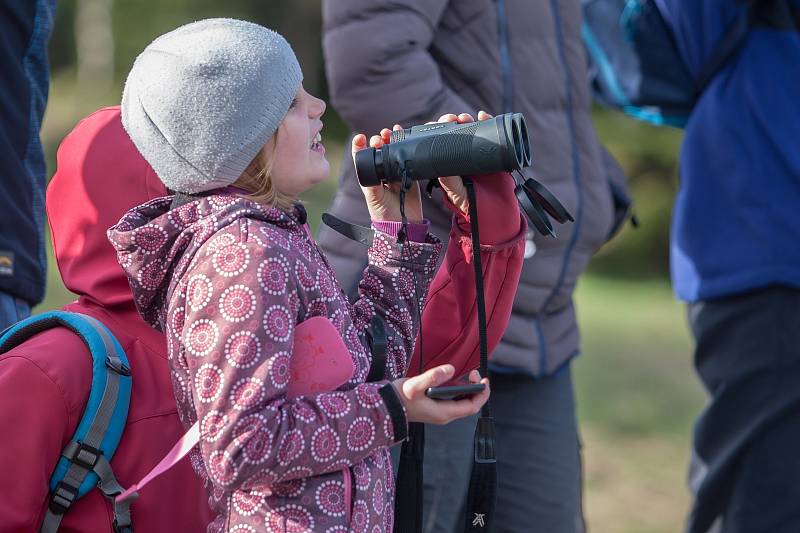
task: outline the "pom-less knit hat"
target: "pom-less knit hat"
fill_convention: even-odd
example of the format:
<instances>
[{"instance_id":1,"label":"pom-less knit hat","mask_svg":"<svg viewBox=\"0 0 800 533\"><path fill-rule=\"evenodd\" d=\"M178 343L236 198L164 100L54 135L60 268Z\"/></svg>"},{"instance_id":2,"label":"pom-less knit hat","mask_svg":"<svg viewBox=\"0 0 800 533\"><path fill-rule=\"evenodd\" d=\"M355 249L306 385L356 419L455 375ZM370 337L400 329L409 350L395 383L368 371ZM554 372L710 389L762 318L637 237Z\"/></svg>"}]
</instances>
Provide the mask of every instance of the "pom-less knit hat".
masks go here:
<instances>
[{"instance_id":1,"label":"pom-less knit hat","mask_svg":"<svg viewBox=\"0 0 800 533\"><path fill-rule=\"evenodd\" d=\"M122 121L125 129L144 158L168 188L185 193L195 193L229 185L238 178L277 129L287 112L302 82L302 72L290 45L280 34L254 23L231 19L207 19L183 26L157 38L138 56L127 78L122 99Z\"/></svg>"}]
</instances>

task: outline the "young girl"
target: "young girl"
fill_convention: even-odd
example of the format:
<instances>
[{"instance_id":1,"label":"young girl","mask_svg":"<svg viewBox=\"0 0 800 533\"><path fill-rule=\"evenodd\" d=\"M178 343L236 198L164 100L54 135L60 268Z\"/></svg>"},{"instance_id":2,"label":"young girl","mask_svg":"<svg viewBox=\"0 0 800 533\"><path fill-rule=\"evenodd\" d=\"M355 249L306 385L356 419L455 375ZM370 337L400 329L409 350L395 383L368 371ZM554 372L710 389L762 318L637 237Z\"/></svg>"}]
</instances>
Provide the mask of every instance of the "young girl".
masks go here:
<instances>
[{"instance_id":1,"label":"young girl","mask_svg":"<svg viewBox=\"0 0 800 533\"><path fill-rule=\"evenodd\" d=\"M155 40L137 59L128 78L122 100L123 124L134 143L168 188L183 194L154 200L128 212L108 234L129 277L139 311L148 322L166 332L174 389L184 425L200 421L201 441L191 460L204 481L217 517L210 531L391 531L394 481L387 449L405 438L408 421L442 423L477 412L490 391L459 401L433 401L424 395L425 389L453 379L453 365L442 365L414 378L404 379L419 325L416 321L436 268L440 244L426 229L416 184L406 197L408 240L397 243L401 217L397 188L369 187L364 192L376 232L357 301L351 306L309 233L297 196L328 176L329 168L320 134L325 104L303 90L301 70L288 43L277 33L249 22L215 18L183 26ZM478 190L491 210L504 203L505 222L487 227L487 279L491 342L495 344L505 326L521 266L525 227L519 216L508 176ZM426 349L440 358L464 348L463 361L474 356L477 337L463 332L474 320L470 252L463 228L468 228L463 184L458 177L442 180L458 219L453 231L454 245L431 301L447 302L452 308L447 329ZM327 317L343 340L354 366L352 376L336 390L297 397L288 396L295 327L312 317ZM363 334L375 314L385 321L389 355L384 380L365 384L372 360ZM369 141L374 148L388 141L388 129ZM353 141L353 151L366 147L366 137L358 134ZM472 297L462 302L459 290Z\"/></svg>"}]
</instances>

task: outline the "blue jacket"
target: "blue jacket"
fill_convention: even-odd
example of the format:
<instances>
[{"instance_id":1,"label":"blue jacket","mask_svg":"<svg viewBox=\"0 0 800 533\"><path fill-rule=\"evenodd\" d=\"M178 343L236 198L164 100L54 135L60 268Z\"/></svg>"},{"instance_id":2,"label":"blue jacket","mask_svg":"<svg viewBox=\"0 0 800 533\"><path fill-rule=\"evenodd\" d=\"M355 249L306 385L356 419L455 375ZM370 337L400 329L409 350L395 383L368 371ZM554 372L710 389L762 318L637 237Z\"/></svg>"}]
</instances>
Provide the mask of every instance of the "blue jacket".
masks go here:
<instances>
[{"instance_id":1,"label":"blue jacket","mask_svg":"<svg viewBox=\"0 0 800 533\"><path fill-rule=\"evenodd\" d=\"M53 23L55 0L38 0L25 2L11 2L4 8L0 20L0 65L0 70L3 74L0 84L0 198L0 292L9 293L34 305L41 301L44 294L46 275L46 264L44 246L44 216L45 162L39 132L47 97L49 78L47 56L47 46Z\"/></svg>"},{"instance_id":2,"label":"blue jacket","mask_svg":"<svg viewBox=\"0 0 800 533\"><path fill-rule=\"evenodd\" d=\"M800 287L800 74L800 33L755 26L750 32L737 57L733 58L708 86L693 112L686 129L680 161L681 184L673 215L671 265L674 287L679 298L688 301L714 299L774 284L784 284ZM690 70L696 75L729 24L744 7L738 0L661 0L666 7L674 29L678 46ZM800 7L800 0L789 0L795 11Z\"/></svg>"}]
</instances>

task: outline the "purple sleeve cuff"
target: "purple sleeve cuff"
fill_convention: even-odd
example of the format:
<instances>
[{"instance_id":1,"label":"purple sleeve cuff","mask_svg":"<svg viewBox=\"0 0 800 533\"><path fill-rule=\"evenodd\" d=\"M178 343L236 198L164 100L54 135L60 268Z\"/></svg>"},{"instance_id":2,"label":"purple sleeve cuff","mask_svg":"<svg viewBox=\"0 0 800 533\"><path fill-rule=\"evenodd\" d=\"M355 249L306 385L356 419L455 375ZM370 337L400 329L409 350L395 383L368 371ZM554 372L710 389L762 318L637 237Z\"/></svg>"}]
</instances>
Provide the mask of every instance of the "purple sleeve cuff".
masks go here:
<instances>
[{"instance_id":1,"label":"purple sleeve cuff","mask_svg":"<svg viewBox=\"0 0 800 533\"><path fill-rule=\"evenodd\" d=\"M425 242L430 225L430 221L426 219L421 223L409 223L407 224L409 240L415 242ZM398 221L372 221L372 227L377 230L392 236L396 238L402 226L402 222Z\"/></svg>"}]
</instances>

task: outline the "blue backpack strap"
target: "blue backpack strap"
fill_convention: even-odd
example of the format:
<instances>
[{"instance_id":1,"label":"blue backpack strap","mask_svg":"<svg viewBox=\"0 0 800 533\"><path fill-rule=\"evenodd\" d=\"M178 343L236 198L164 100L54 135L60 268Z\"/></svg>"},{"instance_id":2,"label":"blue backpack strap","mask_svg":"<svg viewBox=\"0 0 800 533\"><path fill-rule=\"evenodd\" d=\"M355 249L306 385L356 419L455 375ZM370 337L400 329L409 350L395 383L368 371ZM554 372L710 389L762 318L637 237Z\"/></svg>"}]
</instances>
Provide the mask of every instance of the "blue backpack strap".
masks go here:
<instances>
[{"instance_id":1,"label":"blue backpack strap","mask_svg":"<svg viewBox=\"0 0 800 533\"><path fill-rule=\"evenodd\" d=\"M130 399L131 383L129 362L121 346L107 327L94 318L83 314L61 311L51 311L24 320L6 329L0 336L0 354L7 352L38 333L54 327L65 327L78 335L88 348L93 360L91 389L84 413L71 440L64 449L50 480L51 497L41 532L56 532L64 514L76 499L81 497L98 485L107 496L123 491L111 472L109 461L115 452L126 423ZM117 517L118 525L124 528L130 525L127 509L119 509L121 516Z\"/></svg>"}]
</instances>

